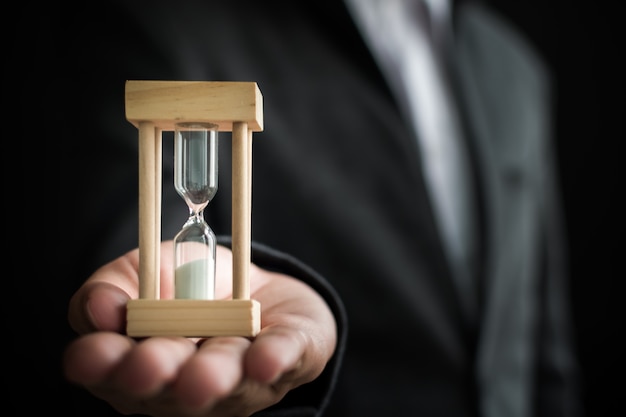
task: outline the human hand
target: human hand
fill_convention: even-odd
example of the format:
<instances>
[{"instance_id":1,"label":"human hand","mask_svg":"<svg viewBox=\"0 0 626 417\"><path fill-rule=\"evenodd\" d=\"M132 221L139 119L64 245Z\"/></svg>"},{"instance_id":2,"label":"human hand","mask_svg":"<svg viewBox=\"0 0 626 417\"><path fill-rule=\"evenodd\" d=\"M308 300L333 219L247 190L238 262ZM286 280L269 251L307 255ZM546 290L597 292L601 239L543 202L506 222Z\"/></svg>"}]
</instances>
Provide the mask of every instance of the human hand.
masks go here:
<instances>
[{"instance_id":1,"label":"human hand","mask_svg":"<svg viewBox=\"0 0 626 417\"><path fill-rule=\"evenodd\" d=\"M154 337L136 340L125 335L127 301L138 296L138 253L136 249L98 269L79 289L70 300L68 315L70 324L81 336L70 343L64 354L63 369L68 380L85 388L94 395L106 401L122 414L139 413L156 417L213 416L249 415L280 401L288 391L314 379L321 373L336 348L336 323L328 306L318 294L304 283L288 276L264 270L252 264L250 271L250 296L261 303L261 331L255 338L233 337L215 337L204 339L177 337ZM218 245L217 252L216 298L229 298L232 270L231 251ZM161 268L161 298L171 298L173 269L171 257L163 256ZM162 254L173 253L172 242L163 242Z\"/></svg>"}]
</instances>

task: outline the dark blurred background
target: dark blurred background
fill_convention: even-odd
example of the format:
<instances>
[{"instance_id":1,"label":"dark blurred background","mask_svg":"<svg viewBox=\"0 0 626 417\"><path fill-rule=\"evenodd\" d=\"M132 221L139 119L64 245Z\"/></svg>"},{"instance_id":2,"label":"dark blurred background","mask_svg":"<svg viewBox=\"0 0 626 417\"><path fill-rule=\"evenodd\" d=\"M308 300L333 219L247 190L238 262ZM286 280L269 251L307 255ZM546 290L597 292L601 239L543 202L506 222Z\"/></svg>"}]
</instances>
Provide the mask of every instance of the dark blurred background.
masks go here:
<instances>
[{"instance_id":1,"label":"dark blurred background","mask_svg":"<svg viewBox=\"0 0 626 417\"><path fill-rule=\"evenodd\" d=\"M531 41L551 67L556 83L556 119L557 147L570 248L571 291L576 325L576 337L585 379L585 400L589 417L613 416L621 408L624 384L626 345L626 300L623 283L626 278L624 270L624 219L624 155L621 151L625 140L624 77L626 73L624 58L626 50L625 15L618 2L603 2L552 0L487 0L491 5L511 20Z\"/></svg>"},{"instance_id":2,"label":"dark blurred background","mask_svg":"<svg viewBox=\"0 0 626 417\"><path fill-rule=\"evenodd\" d=\"M582 361L587 417L605 417L622 408L622 378L626 371L625 313L626 299L623 289L625 256L623 210L623 156L619 149L624 141L624 34L623 14L619 9L620 2L584 2L580 0L485 0L523 31L550 66L556 83L556 114L557 152L569 240L571 287L578 352ZM19 136L6 138L5 161L15 143L30 165L4 164L5 192L24 187L28 198L7 198L15 204L7 229L9 249L4 258L14 260L5 278L10 282L2 304L4 337L4 365L10 372L2 372L7 400L2 410L13 409L8 415L22 415L37 409L50 413L68 408L66 390L60 376L61 345L53 339L65 338L67 330L48 324L65 322L66 301L45 290L63 279L63 271L54 270L48 261L34 263L28 274L19 273L15 261L35 250L48 249L55 241L48 228L37 226L38 212L46 213L47 201L54 201L53 187L46 187L48 177L43 177L43 197L38 191L38 178L24 182L22 174L33 167L50 163L45 152L32 152L33 134L45 140L45 133L24 125ZM20 16L11 20L5 43L16 55L9 54L7 71L18 69L15 80L8 74L3 81L7 92L15 88L23 107L22 121L30 122L38 116L37 95L28 89L29 77L48 77L45 64L54 62L54 46L46 43L23 47L29 32L39 34L38 39L46 39L45 33L54 23L58 8L48 2L43 10L40 5L23 2ZM22 221L17 204L34 203L34 207L26 207L31 221ZM43 287L31 289L28 284L30 277L43 280ZM36 226L34 233L24 233L30 223ZM27 244L16 243L15 236L26 238ZM12 99L12 94L6 93L5 100ZM10 289L22 288L22 294Z\"/></svg>"}]
</instances>

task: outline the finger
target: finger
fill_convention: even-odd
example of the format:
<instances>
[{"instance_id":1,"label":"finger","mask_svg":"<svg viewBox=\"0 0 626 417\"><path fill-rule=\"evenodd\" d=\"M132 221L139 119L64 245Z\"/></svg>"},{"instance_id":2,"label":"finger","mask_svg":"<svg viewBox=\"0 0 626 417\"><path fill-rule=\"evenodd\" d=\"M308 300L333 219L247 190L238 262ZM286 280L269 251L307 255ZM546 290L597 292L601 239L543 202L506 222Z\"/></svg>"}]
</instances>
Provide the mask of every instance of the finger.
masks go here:
<instances>
[{"instance_id":1,"label":"finger","mask_svg":"<svg viewBox=\"0 0 626 417\"><path fill-rule=\"evenodd\" d=\"M236 388L243 378L243 362L246 351L250 345L250 341L241 337L214 337L204 341L196 354L185 364L173 389L178 397L182 405L191 410L197 410L206 409L210 407L221 399L227 396Z\"/></svg>"},{"instance_id":2,"label":"finger","mask_svg":"<svg viewBox=\"0 0 626 417\"><path fill-rule=\"evenodd\" d=\"M81 337L72 342L67 348L64 354L63 361L63 369L67 379L72 382L85 386L94 386L103 383L112 370L120 363L122 359L133 347L136 343L131 339L112 332L101 332L87 335Z\"/></svg>"},{"instance_id":3,"label":"finger","mask_svg":"<svg viewBox=\"0 0 626 417\"><path fill-rule=\"evenodd\" d=\"M264 328L255 339L248 352L245 359L245 367L247 375L251 378L259 382L272 384L281 378L285 374L296 370L302 362L307 346L311 341L309 337L302 331L286 326L277 325Z\"/></svg>"},{"instance_id":4,"label":"finger","mask_svg":"<svg viewBox=\"0 0 626 417\"><path fill-rule=\"evenodd\" d=\"M96 330L114 331L123 332L125 325L126 303L132 297L136 297L138 293L137 262L138 251L133 251L99 268L78 290L71 298L68 308L68 320L72 328L77 332L81 334Z\"/></svg>"},{"instance_id":5,"label":"finger","mask_svg":"<svg viewBox=\"0 0 626 417\"><path fill-rule=\"evenodd\" d=\"M108 283L103 282L97 283L88 283L78 291L71 299L68 310L68 320L72 328L79 334L83 334L97 330L108 331L112 331L124 333L126 324L126 304L131 297L120 288Z\"/></svg>"},{"instance_id":6,"label":"finger","mask_svg":"<svg viewBox=\"0 0 626 417\"><path fill-rule=\"evenodd\" d=\"M125 356L116 369L111 379L118 386L119 390L137 398L148 398L162 392L164 388L174 381L181 368L197 350L196 344L190 339L179 337L154 337L146 339L139 343Z\"/></svg>"},{"instance_id":7,"label":"finger","mask_svg":"<svg viewBox=\"0 0 626 417\"><path fill-rule=\"evenodd\" d=\"M197 349L195 343L185 338L149 338L138 344L133 339L111 332L97 332L80 337L67 348L64 359L64 371L68 380L83 386L96 396L106 401L123 414L142 413L157 413L153 415L166 415L179 416L175 401L166 388L176 376L180 367Z\"/></svg>"},{"instance_id":8,"label":"finger","mask_svg":"<svg viewBox=\"0 0 626 417\"><path fill-rule=\"evenodd\" d=\"M129 299L138 297L139 289L139 279L138 275L139 261L139 249L135 249L104 265L95 271L71 298L68 311L68 319L72 328L80 334L97 330L125 332L126 318L126 305ZM161 251L164 255L161 261L160 280L161 298L170 298L173 291L172 285L173 265L173 245L171 241L162 242Z\"/></svg>"}]
</instances>

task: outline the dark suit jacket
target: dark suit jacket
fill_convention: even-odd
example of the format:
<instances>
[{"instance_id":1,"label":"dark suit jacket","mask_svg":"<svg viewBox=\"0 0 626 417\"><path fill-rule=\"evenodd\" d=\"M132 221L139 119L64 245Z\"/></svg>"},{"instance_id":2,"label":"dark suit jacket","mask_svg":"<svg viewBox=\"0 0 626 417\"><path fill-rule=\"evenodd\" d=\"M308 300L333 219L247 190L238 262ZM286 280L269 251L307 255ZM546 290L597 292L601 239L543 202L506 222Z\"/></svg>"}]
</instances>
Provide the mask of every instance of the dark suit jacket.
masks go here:
<instances>
[{"instance_id":1,"label":"dark suit jacket","mask_svg":"<svg viewBox=\"0 0 626 417\"><path fill-rule=\"evenodd\" d=\"M66 244L76 255L62 267L69 271L68 293L97 266L137 245L137 130L124 119L124 81L130 79L257 81L264 97L265 130L254 137L252 238L255 242L255 261L266 267L284 270L312 284L324 295L338 317L341 342L336 356L320 379L294 391L274 410L280 415L359 416L471 416L500 417L571 416L579 412L576 363L572 354L564 244L551 144L549 79L538 57L506 23L475 3L460 3L454 15L455 46L450 56L452 76L472 156L479 204L480 252L476 272L479 311L472 317L460 311L462 294L454 284L426 193L417 143L391 92L341 2L286 2L279 8L257 1L210 2L196 1L176 3L115 1L58 12L60 36L54 39L52 58L56 76L42 83L50 100L46 118L58 129L55 142L81 156L71 160L56 150L57 172L73 186L59 192L60 202L79 197L81 210L60 210L57 215L79 226L63 229ZM206 210L206 219L218 236L230 234L230 148L226 134L221 134L219 192ZM163 185L163 238L172 238L186 220L187 208L171 186L173 161L170 136L165 137ZM93 404L87 405L90 415L97 415Z\"/></svg>"}]
</instances>

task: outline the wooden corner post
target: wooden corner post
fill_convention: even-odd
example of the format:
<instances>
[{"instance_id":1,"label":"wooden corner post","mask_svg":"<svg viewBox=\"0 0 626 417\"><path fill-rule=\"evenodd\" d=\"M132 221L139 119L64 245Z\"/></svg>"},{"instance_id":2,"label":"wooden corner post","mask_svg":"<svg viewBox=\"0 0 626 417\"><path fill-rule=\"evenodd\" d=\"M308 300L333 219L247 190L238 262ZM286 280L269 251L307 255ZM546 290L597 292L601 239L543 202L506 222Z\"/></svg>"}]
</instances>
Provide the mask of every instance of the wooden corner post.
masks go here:
<instances>
[{"instance_id":1,"label":"wooden corner post","mask_svg":"<svg viewBox=\"0 0 626 417\"><path fill-rule=\"evenodd\" d=\"M134 337L167 336L204 337L226 335L253 337L260 331L260 303L250 298L249 274L251 231L251 194L252 132L263 130L262 96L256 82L140 81L130 80L126 82L125 95L126 119L139 129L139 298L129 300L127 307L127 335ZM232 211L233 298L223 300L160 299L161 184L162 154L162 131L175 131L175 125L182 122L212 123L218 126L218 131L232 131L232 176L233 180Z\"/></svg>"}]
</instances>

